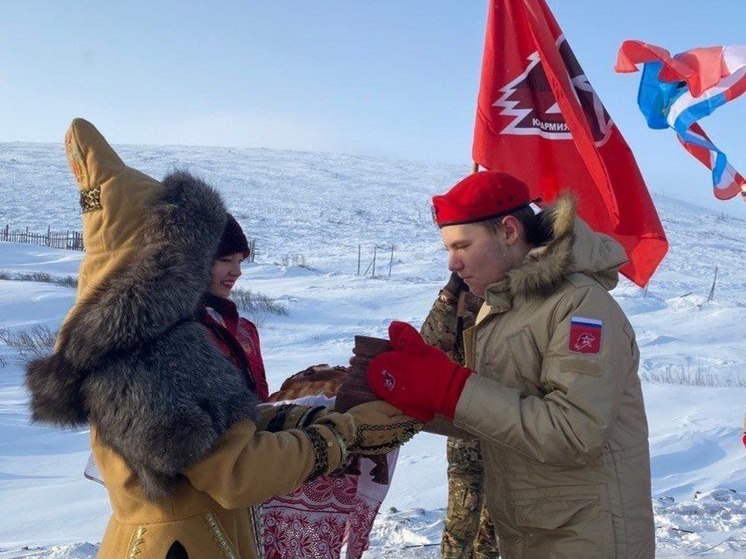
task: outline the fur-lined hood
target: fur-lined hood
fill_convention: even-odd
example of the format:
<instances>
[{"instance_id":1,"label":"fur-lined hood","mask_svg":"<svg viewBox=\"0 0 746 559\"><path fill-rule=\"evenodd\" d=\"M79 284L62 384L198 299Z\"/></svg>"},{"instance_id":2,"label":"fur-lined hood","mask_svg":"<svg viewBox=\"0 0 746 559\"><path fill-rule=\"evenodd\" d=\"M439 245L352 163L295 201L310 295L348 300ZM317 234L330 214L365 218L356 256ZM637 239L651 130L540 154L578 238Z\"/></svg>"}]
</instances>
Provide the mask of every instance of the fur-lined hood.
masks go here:
<instances>
[{"instance_id":1,"label":"fur-lined hood","mask_svg":"<svg viewBox=\"0 0 746 559\"><path fill-rule=\"evenodd\" d=\"M616 241L605 235L593 231L581 220L577 218L574 199L566 194L559 197L553 206L545 210L545 218L551 223L552 238L547 244L530 250L521 265L508 273L506 279L488 287L486 291L487 301L501 293L508 293L512 296L519 295L529 298L534 297L545 297L555 292L563 282L567 276L573 273L583 273L592 277L608 290L613 289L618 282L618 269L628 261L624 249Z\"/></svg>"},{"instance_id":2,"label":"fur-lined hood","mask_svg":"<svg viewBox=\"0 0 746 559\"><path fill-rule=\"evenodd\" d=\"M49 358L35 360L28 366L26 380L32 399L33 420L65 426L79 426L89 421L95 425L102 440L125 458L132 469L139 475L146 496L155 499L165 495L188 466L207 454L218 437L237 421L256 417L257 397L248 388L241 374L216 349L194 316L210 277L213 255L223 231L227 213L219 194L207 184L185 172L176 172L166 177L144 222L143 246L136 256L106 277L90 294L77 303L59 332L56 352Z\"/></svg>"}]
</instances>

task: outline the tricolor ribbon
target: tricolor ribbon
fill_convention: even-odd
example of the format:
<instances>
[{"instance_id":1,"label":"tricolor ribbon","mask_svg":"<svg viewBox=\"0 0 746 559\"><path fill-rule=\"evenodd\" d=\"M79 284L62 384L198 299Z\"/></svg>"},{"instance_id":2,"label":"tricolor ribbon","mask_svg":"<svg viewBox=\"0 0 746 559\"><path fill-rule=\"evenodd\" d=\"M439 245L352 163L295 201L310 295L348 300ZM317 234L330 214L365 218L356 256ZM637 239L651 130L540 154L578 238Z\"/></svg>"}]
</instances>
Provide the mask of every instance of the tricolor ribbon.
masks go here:
<instances>
[{"instance_id":1,"label":"tricolor ribbon","mask_svg":"<svg viewBox=\"0 0 746 559\"><path fill-rule=\"evenodd\" d=\"M680 142L689 153L711 170L715 197L728 200L740 193L746 198L746 179L733 168L726 156L710 139L698 123L699 120L711 114L719 107L735 99L746 91L746 46L734 46L699 48L683 52L672 57L666 49L638 41L624 41L620 48L615 71L620 72L635 72L639 63L644 65L638 95L638 104L649 126L655 129L670 128L674 129Z\"/></svg>"}]
</instances>

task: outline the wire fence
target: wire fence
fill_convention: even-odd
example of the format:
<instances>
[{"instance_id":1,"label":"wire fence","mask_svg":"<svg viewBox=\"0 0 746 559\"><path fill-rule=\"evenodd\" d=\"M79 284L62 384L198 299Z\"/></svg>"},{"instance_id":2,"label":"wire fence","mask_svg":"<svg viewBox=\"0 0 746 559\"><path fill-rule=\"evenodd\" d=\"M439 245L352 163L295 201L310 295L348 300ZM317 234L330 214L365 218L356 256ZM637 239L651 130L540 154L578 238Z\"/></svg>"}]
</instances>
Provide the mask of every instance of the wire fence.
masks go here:
<instances>
[{"instance_id":1,"label":"wire fence","mask_svg":"<svg viewBox=\"0 0 746 559\"><path fill-rule=\"evenodd\" d=\"M388 272L387 274L390 278L392 271L392 267L394 259L394 245L384 245L376 244L373 248L373 253L372 258L368 262L367 268L362 273L363 276L367 276L370 272L370 277L379 277L384 274L380 273L388 264ZM363 255L362 248L362 244L358 244L357 275L361 275L362 266L367 260ZM376 266L378 260L379 275L376 274Z\"/></svg>"}]
</instances>

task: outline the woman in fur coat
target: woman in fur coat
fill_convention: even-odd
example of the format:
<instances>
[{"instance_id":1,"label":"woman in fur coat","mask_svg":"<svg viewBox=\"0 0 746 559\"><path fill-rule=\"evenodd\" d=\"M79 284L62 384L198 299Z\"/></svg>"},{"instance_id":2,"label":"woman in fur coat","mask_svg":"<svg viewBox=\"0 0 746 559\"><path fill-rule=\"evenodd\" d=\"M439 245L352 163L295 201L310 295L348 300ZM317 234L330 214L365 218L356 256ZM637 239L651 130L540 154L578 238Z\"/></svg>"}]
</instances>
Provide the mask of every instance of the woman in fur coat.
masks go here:
<instances>
[{"instance_id":1,"label":"woman in fur coat","mask_svg":"<svg viewBox=\"0 0 746 559\"><path fill-rule=\"evenodd\" d=\"M195 317L228 215L217 191L185 172L172 173L161 183L125 165L97 130L84 119L74 120L65 138L69 161L80 187L86 252L80 266L77 300L60 329L54 355L30 363L26 376L34 419L63 426L90 425L91 445L112 505L112 514L98 553L100 558L177 559L253 559L261 557L256 507L273 495L287 493L304 482L342 467L349 453L378 454L402 444L414 433L415 423L382 401L365 404L344 413L324 413L310 420L308 408L298 407L287 410L284 417L260 416L257 397L238 370L215 346ZM270 420L278 432L263 430Z\"/></svg>"}]
</instances>

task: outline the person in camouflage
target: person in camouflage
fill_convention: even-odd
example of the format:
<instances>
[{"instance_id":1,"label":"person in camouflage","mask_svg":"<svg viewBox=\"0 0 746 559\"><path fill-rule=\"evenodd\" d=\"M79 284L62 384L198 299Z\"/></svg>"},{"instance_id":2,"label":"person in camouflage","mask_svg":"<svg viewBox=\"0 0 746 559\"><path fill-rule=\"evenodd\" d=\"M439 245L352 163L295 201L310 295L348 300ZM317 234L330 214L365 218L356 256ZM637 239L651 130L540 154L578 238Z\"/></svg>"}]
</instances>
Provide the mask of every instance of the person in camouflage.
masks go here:
<instances>
[{"instance_id":1,"label":"person in camouflage","mask_svg":"<svg viewBox=\"0 0 746 559\"><path fill-rule=\"evenodd\" d=\"M483 488L484 478L479 440L449 437L447 441L448 479L448 504L441 546L442 559L493 559L499 557L495 530L483 501ZM452 360L464 365L463 331L474 324L482 300L469 292L468 288L458 274L453 273L448 283L440 292L421 329L421 333L426 342L446 352Z\"/></svg>"}]
</instances>

